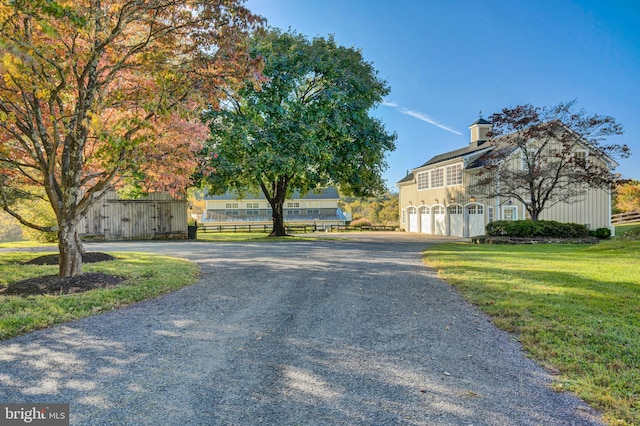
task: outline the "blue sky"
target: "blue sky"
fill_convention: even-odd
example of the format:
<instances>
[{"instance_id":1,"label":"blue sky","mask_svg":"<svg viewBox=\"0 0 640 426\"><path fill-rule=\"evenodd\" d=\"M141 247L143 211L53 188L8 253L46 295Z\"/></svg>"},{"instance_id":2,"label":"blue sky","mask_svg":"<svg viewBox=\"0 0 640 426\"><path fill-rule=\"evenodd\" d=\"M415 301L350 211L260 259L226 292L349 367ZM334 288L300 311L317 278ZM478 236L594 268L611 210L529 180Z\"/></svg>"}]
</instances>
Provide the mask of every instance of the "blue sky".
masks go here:
<instances>
[{"instance_id":1,"label":"blue sky","mask_svg":"<svg viewBox=\"0 0 640 426\"><path fill-rule=\"evenodd\" d=\"M632 152L631 158L620 160L616 171L626 178L640 179L640 24L640 5L639 1L497 0L248 0L246 4L253 12L265 17L269 25L285 30L290 28L309 37L333 34L339 44L360 49L365 59L377 69L380 77L388 82L392 92L372 114L381 118L389 132L397 132L396 150L386 158L389 166L384 176L390 189L412 168L419 166L434 155L465 146L469 141L469 125L478 119L480 111L486 117L505 108L528 103L538 106L549 106L575 99L588 113L614 116L624 127L625 135L608 138L610 143L628 144Z\"/></svg>"}]
</instances>

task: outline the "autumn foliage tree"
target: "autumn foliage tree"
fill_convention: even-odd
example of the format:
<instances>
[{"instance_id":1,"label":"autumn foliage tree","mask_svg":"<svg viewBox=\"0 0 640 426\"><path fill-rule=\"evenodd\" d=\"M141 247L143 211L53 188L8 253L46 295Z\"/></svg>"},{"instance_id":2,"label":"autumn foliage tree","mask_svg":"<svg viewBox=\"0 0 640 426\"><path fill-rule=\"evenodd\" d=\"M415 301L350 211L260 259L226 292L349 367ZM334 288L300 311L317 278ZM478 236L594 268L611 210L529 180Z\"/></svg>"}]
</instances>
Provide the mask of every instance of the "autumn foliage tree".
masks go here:
<instances>
[{"instance_id":1,"label":"autumn foliage tree","mask_svg":"<svg viewBox=\"0 0 640 426\"><path fill-rule=\"evenodd\" d=\"M386 132L381 122L368 113L390 91L385 82L379 78L373 66L364 60L360 51L337 45L332 37L308 39L300 34L273 30L252 38L252 52L264 59L264 74L267 79L259 88L248 84L232 94L224 107L210 112L212 135L203 153L215 170L207 180L215 192L232 188L241 193L249 190L262 191L272 208L273 227L272 236L285 236L283 205L288 194L296 188L302 193L329 185L339 186L341 193L359 196L370 196L385 190L381 174L386 166L384 155L395 148L395 135Z\"/></svg>"},{"instance_id":2,"label":"autumn foliage tree","mask_svg":"<svg viewBox=\"0 0 640 426\"><path fill-rule=\"evenodd\" d=\"M260 63L248 56L248 34L261 21L242 5L243 0L16 0L0 4L0 204L4 210L31 228L58 233L61 276L73 276L82 273L81 245L77 236L77 225L94 201L115 185L127 181L151 190L167 190L175 193L184 189L198 164L193 153L200 150L209 130L201 121L201 112L205 107L216 108L227 89L254 77ZM51 204L58 224L54 227L34 223L14 208L16 200L44 198Z\"/></svg>"},{"instance_id":3,"label":"autumn foliage tree","mask_svg":"<svg viewBox=\"0 0 640 426\"><path fill-rule=\"evenodd\" d=\"M490 117L493 126L487 146L492 149L480 159L482 166L475 182L469 189L470 194L519 200L525 206L532 220L537 220L543 210L559 203L574 203L582 199L589 188L610 189L616 178L612 168L615 163L614 159L628 157L631 153L626 145L606 143L606 137L623 134L622 126L611 116L589 115L583 110L576 110L574 101L550 107L535 107L531 105L523 105L504 109Z\"/></svg>"},{"instance_id":4,"label":"autumn foliage tree","mask_svg":"<svg viewBox=\"0 0 640 426\"><path fill-rule=\"evenodd\" d=\"M625 213L640 211L640 181L634 180L621 180L616 184L615 199L615 208L618 212Z\"/></svg>"}]
</instances>

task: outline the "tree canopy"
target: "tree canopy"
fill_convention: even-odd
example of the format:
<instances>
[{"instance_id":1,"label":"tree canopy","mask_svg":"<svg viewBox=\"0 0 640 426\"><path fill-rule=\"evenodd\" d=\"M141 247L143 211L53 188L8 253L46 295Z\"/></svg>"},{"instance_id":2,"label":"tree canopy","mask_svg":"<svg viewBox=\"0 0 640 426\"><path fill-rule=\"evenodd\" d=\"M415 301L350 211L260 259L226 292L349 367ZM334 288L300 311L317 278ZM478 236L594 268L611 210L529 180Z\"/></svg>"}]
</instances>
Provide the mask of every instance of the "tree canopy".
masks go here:
<instances>
[{"instance_id":1,"label":"tree canopy","mask_svg":"<svg viewBox=\"0 0 640 426\"><path fill-rule=\"evenodd\" d=\"M621 180L617 182L615 197L615 209L617 212L626 213L640 211L640 181L634 180Z\"/></svg>"},{"instance_id":2,"label":"tree canopy","mask_svg":"<svg viewBox=\"0 0 640 426\"><path fill-rule=\"evenodd\" d=\"M178 192L184 189L198 164L193 153L199 151L208 132L199 115L206 106L216 107L228 88L250 79L259 69L259 63L248 55L248 33L261 20L242 7L243 0L148 0L143 2L127 0L15 0L0 5L0 205L23 224L40 230L59 232L60 276L81 274L80 244L76 234L77 224L95 200L110 188L125 180L148 188ZM43 197L50 203L56 216L57 227L46 227L30 221L12 207L17 199Z\"/></svg>"},{"instance_id":3,"label":"tree canopy","mask_svg":"<svg viewBox=\"0 0 640 426\"><path fill-rule=\"evenodd\" d=\"M607 137L624 133L621 126L611 116L589 115L583 110L576 110L574 101L550 107L535 107L528 104L505 109L489 117L493 127L489 135L488 145L494 148L482 159L482 168L475 183L470 187L470 193L483 196L513 198L523 203L532 219L536 221L543 210L561 202L573 203L582 199L589 188L602 188L608 190L617 176L613 173L614 159L628 157L631 153L626 145L606 143Z\"/></svg>"},{"instance_id":4,"label":"tree canopy","mask_svg":"<svg viewBox=\"0 0 640 426\"><path fill-rule=\"evenodd\" d=\"M290 190L297 189L304 192L328 185L339 186L342 193L363 196L374 195L385 188L381 173L386 167L385 154L395 148L395 134L387 133L381 121L368 113L390 91L385 81L379 79L372 65L364 60L360 50L338 46L333 37L308 39L297 33L272 30L252 38L251 53L263 59L265 80L260 86L246 85L232 94L220 110L212 110L209 114L212 135L203 153L214 170L207 180L213 191L224 191L231 188L239 192L260 188L272 207L274 224L272 235L285 235L281 206Z\"/></svg>"}]
</instances>

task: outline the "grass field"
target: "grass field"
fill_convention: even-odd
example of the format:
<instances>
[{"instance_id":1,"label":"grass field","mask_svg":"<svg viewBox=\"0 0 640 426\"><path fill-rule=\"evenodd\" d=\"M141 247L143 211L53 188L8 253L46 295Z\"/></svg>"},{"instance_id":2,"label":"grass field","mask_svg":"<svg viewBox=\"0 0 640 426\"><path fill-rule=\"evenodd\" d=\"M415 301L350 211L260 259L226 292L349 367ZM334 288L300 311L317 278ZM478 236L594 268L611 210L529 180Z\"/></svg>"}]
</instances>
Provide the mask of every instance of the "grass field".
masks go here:
<instances>
[{"instance_id":1,"label":"grass field","mask_svg":"<svg viewBox=\"0 0 640 426\"><path fill-rule=\"evenodd\" d=\"M640 227L640 223L632 223L634 224L629 224L619 225L615 226L615 231L616 236L621 236L625 234L628 231L634 228Z\"/></svg>"},{"instance_id":2,"label":"grass field","mask_svg":"<svg viewBox=\"0 0 640 426\"><path fill-rule=\"evenodd\" d=\"M117 260L113 261L85 264L83 268L85 272L100 272L112 275L124 276L128 280L112 289L99 289L86 292L60 296L32 296L28 297L0 296L0 340L59 323L74 320L121 307L172 291L195 282L199 274L197 265L183 260L143 253L115 253ZM0 254L0 287L4 287L12 282L43 275L55 275L59 266L26 265L22 263L46 253L6 252Z\"/></svg>"},{"instance_id":3,"label":"grass field","mask_svg":"<svg viewBox=\"0 0 640 426\"><path fill-rule=\"evenodd\" d=\"M640 425L640 241L623 241L614 239L595 245L474 245L463 243L451 243L434 246L424 253L425 262L439 271L440 276L458 288L465 298L492 316L496 325L514 334L533 358L557 374L556 388L570 390L604 413L605 419L611 425Z\"/></svg>"}]
</instances>

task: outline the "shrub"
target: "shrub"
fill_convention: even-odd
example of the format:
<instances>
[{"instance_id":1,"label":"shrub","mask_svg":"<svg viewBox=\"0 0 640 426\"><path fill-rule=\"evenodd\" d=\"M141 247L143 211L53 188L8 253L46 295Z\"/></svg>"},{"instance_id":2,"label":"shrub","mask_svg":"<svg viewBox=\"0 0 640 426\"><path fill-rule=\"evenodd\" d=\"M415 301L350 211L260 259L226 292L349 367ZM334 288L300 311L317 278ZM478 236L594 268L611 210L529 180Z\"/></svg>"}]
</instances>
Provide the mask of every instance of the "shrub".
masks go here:
<instances>
[{"instance_id":1,"label":"shrub","mask_svg":"<svg viewBox=\"0 0 640 426\"><path fill-rule=\"evenodd\" d=\"M611 230L608 228L603 227L595 230L595 236L600 239L607 239L611 237Z\"/></svg>"},{"instance_id":2,"label":"shrub","mask_svg":"<svg viewBox=\"0 0 640 426\"><path fill-rule=\"evenodd\" d=\"M579 238L589 236L589 230L583 225L572 223L562 223L554 221L540 221L523 220L519 221L496 221L489 223L486 227L486 236L503 236L517 238L531 238L540 237L563 238Z\"/></svg>"},{"instance_id":3,"label":"shrub","mask_svg":"<svg viewBox=\"0 0 640 426\"><path fill-rule=\"evenodd\" d=\"M358 218L350 223L349 226L359 228L365 226L370 226L372 225L371 221L365 218Z\"/></svg>"}]
</instances>

